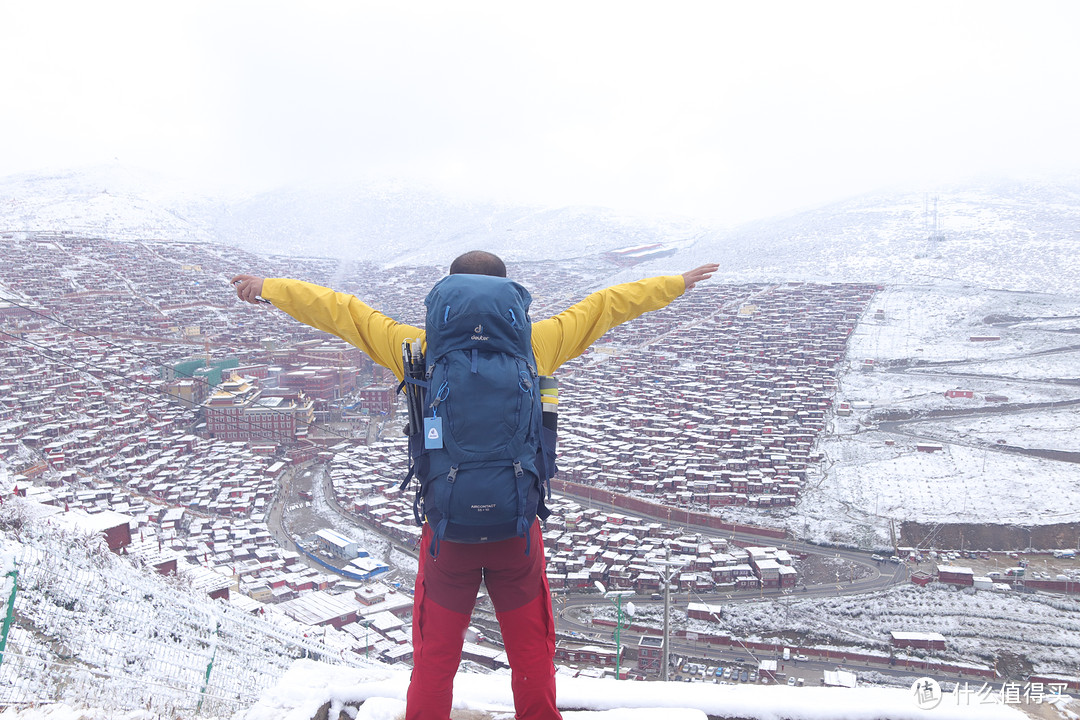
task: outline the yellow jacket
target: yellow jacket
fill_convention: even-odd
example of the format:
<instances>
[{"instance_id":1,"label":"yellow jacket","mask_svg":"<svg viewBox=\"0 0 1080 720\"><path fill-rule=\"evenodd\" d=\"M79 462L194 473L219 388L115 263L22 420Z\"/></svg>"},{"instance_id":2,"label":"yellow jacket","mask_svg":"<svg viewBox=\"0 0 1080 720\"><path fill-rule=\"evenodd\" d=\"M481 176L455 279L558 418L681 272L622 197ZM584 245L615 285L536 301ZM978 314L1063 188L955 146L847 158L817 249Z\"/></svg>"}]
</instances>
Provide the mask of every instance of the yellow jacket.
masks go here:
<instances>
[{"instance_id":1,"label":"yellow jacket","mask_svg":"<svg viewBox=\"0 0 1080 720\"><path fill-rule=\"evenodd\" d=\"M565 362L580 355L594 342L610 329L650 311L661 309L684 292L685 284L682 275L656 277L618 285L591 294L558 315L532 323L532 345L539 375L550 375ZM424 337L424 329L398 322L375 310L352 295L297 280L267 278L263 284L262 297L301 322L332 334L361 349L377 363L391 369L399 380L403 377L402 342L407 339Z\"/></svg>"}]
</instances>

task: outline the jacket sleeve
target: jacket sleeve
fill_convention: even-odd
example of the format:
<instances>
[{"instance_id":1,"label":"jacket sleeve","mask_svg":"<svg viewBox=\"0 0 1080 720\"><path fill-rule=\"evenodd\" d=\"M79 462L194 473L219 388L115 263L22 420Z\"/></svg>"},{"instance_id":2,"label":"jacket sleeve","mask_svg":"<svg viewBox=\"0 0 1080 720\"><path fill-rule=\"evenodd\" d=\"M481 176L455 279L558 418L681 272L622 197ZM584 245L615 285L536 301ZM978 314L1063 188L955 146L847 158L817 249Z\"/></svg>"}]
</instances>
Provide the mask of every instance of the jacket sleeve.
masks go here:
<instances>
[{"instance_id":1,"label":"jacket sleeve","mask_svg":"<svg viewBox=\"0 0 1080 720\"><path fill-rule=\"evenodd\" d=\"M656 277L618 285L593 293L561 313L550 318L534 323L532 330L532 345L540 374L550 374L565 362L580 355L593 343L612 328L636 318L645 313L664 307L684 293L685 283L681 275Z\"/></svg>"},{"instance_id":2,"label":"jacket sleeve","mask_svg":"<svg viewBox=\"0 0 1080 720\"><path fill-rule=\"evenodd\" d=\"M401 348L403 341L410 338L422 338L424 334L420 328L400 323L375 310L352 295L341 293L316 285L296 280L267 278L264 282L262 296L280 309L301 322L334 335L359 348L375 362L390 369L399 380L403 375Z\"/></svg>"}]
</instances>

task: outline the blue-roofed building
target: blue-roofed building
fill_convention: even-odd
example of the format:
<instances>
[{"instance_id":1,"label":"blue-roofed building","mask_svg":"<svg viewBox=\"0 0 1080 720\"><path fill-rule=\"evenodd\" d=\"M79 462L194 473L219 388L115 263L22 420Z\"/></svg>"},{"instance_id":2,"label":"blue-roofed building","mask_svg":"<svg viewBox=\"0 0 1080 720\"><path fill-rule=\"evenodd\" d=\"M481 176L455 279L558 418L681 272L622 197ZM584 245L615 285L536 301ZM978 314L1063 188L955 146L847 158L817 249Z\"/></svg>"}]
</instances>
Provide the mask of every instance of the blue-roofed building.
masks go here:
<instances>
[{"instance_id":1,"label":"blue-roofed building","mask_svg":"<svg viewBox=\"0 0 1080 720\"><path fill-rule=\"evenodd\" d=\"M366 557L367 553L362 553L358 548L357 542L331 529L325 529L315 532L315 538L319 547L335 557L349 560L360 557Z\"/></svg>"}]
</instances>

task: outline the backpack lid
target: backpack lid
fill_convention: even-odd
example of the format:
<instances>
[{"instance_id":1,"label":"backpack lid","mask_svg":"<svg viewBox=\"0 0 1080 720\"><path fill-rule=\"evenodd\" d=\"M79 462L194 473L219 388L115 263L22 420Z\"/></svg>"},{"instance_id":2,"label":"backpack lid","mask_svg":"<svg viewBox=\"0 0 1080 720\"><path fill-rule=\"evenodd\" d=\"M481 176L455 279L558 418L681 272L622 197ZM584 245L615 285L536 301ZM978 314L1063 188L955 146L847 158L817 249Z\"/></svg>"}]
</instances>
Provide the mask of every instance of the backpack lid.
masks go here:
<instances>
[{"instance_id":1,"label":"backpack lid","mask_svg":"<svg viewBox=\"0 0 1080 720\"><path fill-rule=\"evenodd\" d=\"M469 274L453 274L442 279L433 286L426 299L426 350L429 364L448 352L460 349L478 349L515 354L531 360L531 321L529 315L531 295L523 286L507 278Z\"/></svg>"}]
</instances>

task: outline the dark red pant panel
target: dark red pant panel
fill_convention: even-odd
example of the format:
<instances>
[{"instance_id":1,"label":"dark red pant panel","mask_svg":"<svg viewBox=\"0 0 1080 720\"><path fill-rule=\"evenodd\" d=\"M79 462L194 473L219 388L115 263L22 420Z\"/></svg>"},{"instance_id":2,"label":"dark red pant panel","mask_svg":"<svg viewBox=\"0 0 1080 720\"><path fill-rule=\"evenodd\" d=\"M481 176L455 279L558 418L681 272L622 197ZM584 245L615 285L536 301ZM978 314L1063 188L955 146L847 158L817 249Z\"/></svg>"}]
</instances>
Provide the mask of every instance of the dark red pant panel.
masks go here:
<instances>
[{"instance_id":1,"label":"dark red pant panel","mask_svg":"<svg viewBox=\"0 0 1080 720\"><path fill-rule=\"evenodd\" d=\"M438 558L433 560L426 549L430 540L428 526L424 526L420 552L421 571L427 596L444 607L463 613L471 613L482 580L496 610L500 612L513 610L530 602L539 594L547 592L544 549L539 522L534 522L530 531L529 552L526 556L526 538L512 538L498 542L470 544L445 541L441 543Z\"/></svg>"},{"instance_id":2,"label":"dark red pant panel","mask_svg":"<svg viewBox=\"0 0 1080 720\"><path fill-rule=\"evenodd\" d=\"M517 720L561 720L561 715L557 708L554 657L556 640L551 600L545 576L544 591L527 604L511 611L496 613L499 623L512 673L511 682Z\"/></svg>"}]
</instances>

